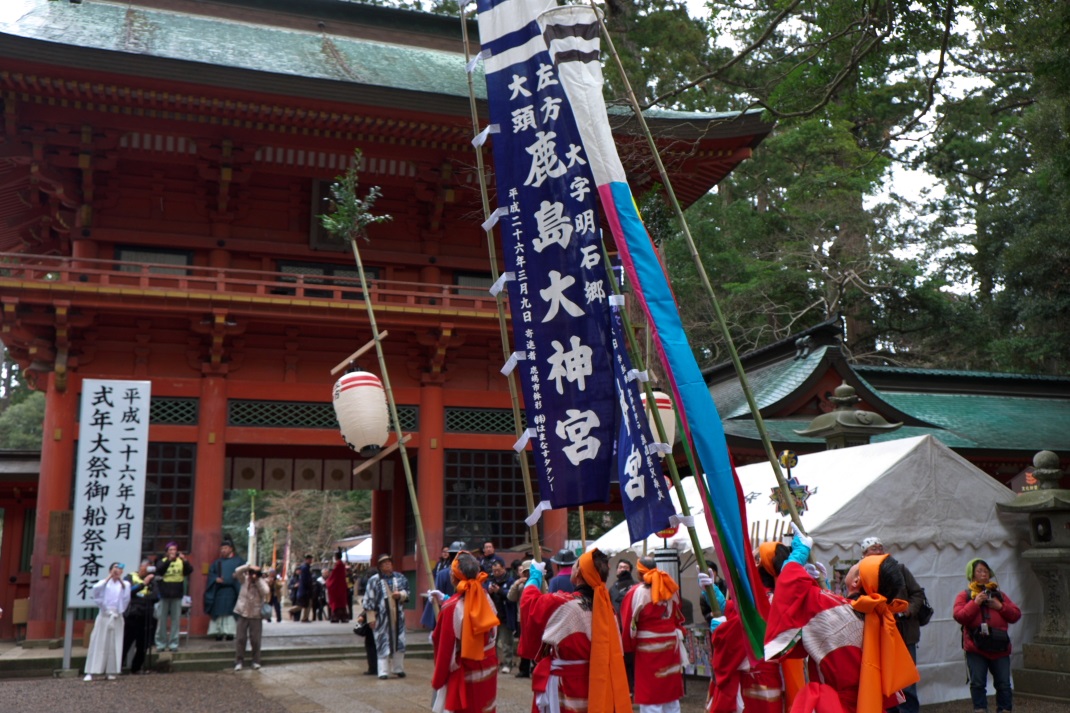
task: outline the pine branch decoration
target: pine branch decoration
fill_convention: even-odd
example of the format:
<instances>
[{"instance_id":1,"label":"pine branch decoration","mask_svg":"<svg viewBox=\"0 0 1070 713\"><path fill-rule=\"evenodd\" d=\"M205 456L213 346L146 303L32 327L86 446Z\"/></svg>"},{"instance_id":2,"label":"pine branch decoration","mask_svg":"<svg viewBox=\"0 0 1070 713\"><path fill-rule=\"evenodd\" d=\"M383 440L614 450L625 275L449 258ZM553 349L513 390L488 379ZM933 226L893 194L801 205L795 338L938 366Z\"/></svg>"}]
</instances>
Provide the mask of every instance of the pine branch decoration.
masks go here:
<instances>
[{"instance_id":1,"label":"pine branch decoration","mask_svg":"<svg viewBox=\"0 0 1070 713\"><path fill-rule=\"evenodd\" d=\"M372 212L375 204L382 194L378 186L371 187L363 199L358 196L359 182L359 168L362 157L361 149L356 149L354 153L354 161L345 173L336 177L329 190L330 196L324 198L328 205L328 212L318 216L325 230L334 237L348 242L358 237L362 237L367 240L367 227L374 224L392 221L392 216L388 214L377 215Z\"/></svg>"}]
</instances>

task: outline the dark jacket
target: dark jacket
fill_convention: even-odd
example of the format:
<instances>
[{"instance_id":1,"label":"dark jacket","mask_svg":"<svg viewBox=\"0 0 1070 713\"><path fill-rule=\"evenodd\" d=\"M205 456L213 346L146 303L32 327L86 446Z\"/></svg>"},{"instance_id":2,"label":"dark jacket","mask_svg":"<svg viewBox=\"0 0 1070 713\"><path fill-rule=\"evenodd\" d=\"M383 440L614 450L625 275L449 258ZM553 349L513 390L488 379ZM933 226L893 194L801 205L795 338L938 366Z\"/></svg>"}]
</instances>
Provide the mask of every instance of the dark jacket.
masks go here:
<instances>
[{"instance_id":1,"label":"dark jacket","mask_svg":"<svg viewBox=\"0 0 1070 713\"><path fill-rule=\"evenodd\" d=\"M610 596L615 611L619 617L622 602L625 595L637 582L633 578L630 570L627 576L618 576L614 582L609 588Z\"/></svg>"},{"instance_id":2,"label":"dark jacket","mask_svg":"<svg viewBox=\"0 0 1070 713\"><path fill-rule=\"evenodd\" d=\"M925 600L925 593L912 574L901 562L900 566L905 582L905 587L897 594L898 598L908 601L909 605L909 610L896 616L896 623L904 642L909 645L917 644L920 639L920 626L917 616Z\"/></svg>"},{"instance_id":3,"label":"dark jacket","mask_svg":"<svg viewBox=\"0 0 1070 713\"><path fill-rule=\"evenodd\" d=\"M495 606L500 625L505 627L514 632L517 627L516 604L508 600L507 595L514 580L507 572L500 580L490 576L484 583L484 587ZM492 585L497 585L495 589Z\"/></svg>"},{"instance_id":4,"label":"dark jacket","mask_svg":"<svg viewBox=\"0 0 1070 713\"><path fill-rule=\"evenodd\" d=\"M125 613L126 617L141 616L152 616L155 603L159 599L155 590L156 578L146 584L139 581L140 577L135 573L130 573L124 577L131 585L131 595L130 604Z\"/></svg>"}]
</instances>

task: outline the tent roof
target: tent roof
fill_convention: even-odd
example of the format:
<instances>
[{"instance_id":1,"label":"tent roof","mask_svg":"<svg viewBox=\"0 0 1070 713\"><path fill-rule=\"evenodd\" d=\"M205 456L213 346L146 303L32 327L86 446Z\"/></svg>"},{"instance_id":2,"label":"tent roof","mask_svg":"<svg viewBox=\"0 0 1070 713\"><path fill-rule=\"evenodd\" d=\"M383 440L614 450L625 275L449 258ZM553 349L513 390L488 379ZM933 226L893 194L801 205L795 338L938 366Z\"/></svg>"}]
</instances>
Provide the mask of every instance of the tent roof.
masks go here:
<instances>
[{"instance_id":1,"label":"tent roof","mask_svg":"<svg viewBox=\"0 0 1070 713\"><path fill-rule=\"evenodd\" d=\"M982 539L993 545L1017 543L1018 537L999 522L993 503L1012 500L1015 494L934 438L925 436L803 455L791 475L813 492L801 517L804 527L815 539L850 546L869 534L881 537L887 545L957 544L967 531L975 542ZM759 463L737 469L744 496L749 496L748 523L759 522L760 533L764 531L763 521L787 520L778 515L769 495L776 482L770 464Z\"/></svg>"},{"instance_id":2,"label":"tent roof","mask_svg":"<svg viewBox=\"0 0 1070 713\"><path fill-rule=\"evenodd\" d=\"M373 543L371 537L367 537L356 545L347 550L345 554L349 562L370 562L373 550Z\"/></svg>"},{"instance_id":3,"label":"tent roof","mask_svg":"<svg viewBox=\"0 0 1070 713\"><path fill-rule=\"evenodd\" d=\"M836 542L850 549L869 534L881 537L887 545L961 546L966 532L974 543L983 541L995 546L1017 543L1019 537L999 520L993 503L1012 500L1015 494L932 437L931 435L803 455L790 474L813 492L801 517L807 532L820 542ZM770 496L776 482L770 464L762 462L736 469L747 504L747 523L757 523L759 539L773 532L775 522L785 527L789 519L778 514ZM693 478L689 477L682 482L703 550L713 545L703 516L704 508ZM627 523L621 523L590 545L612 554L628 549ZM685 550L691 549L688 532L683 528L670 541L670 545ZM662 547L662 539L652 536L647 543L648 548ZM673 491L673 504L679 504Z\"/></svg>"}]
</instances>

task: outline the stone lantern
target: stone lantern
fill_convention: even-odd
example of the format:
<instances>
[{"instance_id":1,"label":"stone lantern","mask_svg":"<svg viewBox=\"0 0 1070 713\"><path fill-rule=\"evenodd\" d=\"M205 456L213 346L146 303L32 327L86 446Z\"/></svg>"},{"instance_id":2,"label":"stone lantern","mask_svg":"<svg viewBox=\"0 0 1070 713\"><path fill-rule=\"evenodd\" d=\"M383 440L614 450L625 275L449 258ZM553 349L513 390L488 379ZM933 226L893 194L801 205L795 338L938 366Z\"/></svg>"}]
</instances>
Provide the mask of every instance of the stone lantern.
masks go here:
<instances>
[{"instance_id":1,"label":"stone lantern","mask_svg":"<svg viewBox=\"0 0 1070 713\"><path fill-rule=\"evenodd\" d=\"M822 414L813 420L805 430L794 430L799 436L825 438L827 450L831 450L869 444L872 436L895 431L901 427L903 423L890 423L881 415L873 412L857 409L855 405L861 401L854 388L843 382L828 399L837 407L832 411Z\"/></svg>"},{"instance_id":2,"label":"stone lantern","mask_svg":"<svg viewBox=\"0 0 1070 713\"><path fill-rule=\"evenodd\" d=\"M1014 671L1014 687L1016 691L1047 697L1070 699L1070 490L1059 488L1059 481L1063 474L1059 467L1059 457L1051 451L1042 451L1033 456L1034 476L1040 484L1038 489L1020 493L1012 502L996 504L1002 512L1028 515L1031 547L1023 553L1042 585L1044 604L1040 629L1034 641L1023 645L1024 668Z\"/></svg>"}]
</instances>

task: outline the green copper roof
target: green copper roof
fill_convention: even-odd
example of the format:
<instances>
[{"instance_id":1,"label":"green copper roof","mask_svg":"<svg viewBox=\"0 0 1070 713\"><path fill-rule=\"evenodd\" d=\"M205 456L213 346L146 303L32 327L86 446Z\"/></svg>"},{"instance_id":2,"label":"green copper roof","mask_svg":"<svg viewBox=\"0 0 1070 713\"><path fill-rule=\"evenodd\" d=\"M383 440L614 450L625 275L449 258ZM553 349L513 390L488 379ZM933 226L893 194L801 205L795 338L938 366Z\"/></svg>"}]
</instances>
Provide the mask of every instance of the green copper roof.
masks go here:
<instances>
[{"instance_id":1,"label":"green copper roof","mask_svg":"<svg viewBox=\"0 0 1070 713\"><path fill-rule=\"evenodd\" d=\"M456 52L350 37L324 32L310 32L225 18L140 7L107 0L94 0L77 4L47 0L0 0L0 50L5 35L82 51L100 51L167 61L185 62L233 70L244 70L305 80L322 80L380 89L451 97L467 114L468 86L460 25L457 19ZM693 122L724 123L718 127L700 126L689 129L701 136L732 136L749 132L764 135L773 127L760 121L761 111L706 113L653 109L643 112L649 120L686 128ZM414 11L354 4L353 25L376 20L375 28L403 29L405 16L411 16L410 27L421 29L432 23L441 47L444 18ZM196 67L162 70L153 75L141 64L119 64L119 70L196 82L209 81L206 72ZM473 88L478 99L485 100L486 92L482 63L477 63L473 76ZM255 85L281 94L292 93L292 89L260 82ZM632 114L628 107L609 106L609 115L626 117ZM322 90L306 96L341 99ZM417 106L443 111L443 106L427 104L424 97ZM266 3L276 10L286 3ZM332 11L344 12L343 2Z\"/></svg>"},{"instance_id":2,"label":"green copper roof","mask_svg":"<svg viewBox=\"0 0 1070 713\"><path fill-rule=\"evenodd\" d=\"M765 409L792 394L804 384L822 366L828 347L815 348L807 357L796 360L776 362L747 372L748 381L759 409ZM710 391L718 411L723 419L731 419L750 414L750 410L738 379L733 378L711 386Z\"/></svg>"},{"instance_id":3,"label":"green copper roof","mask_svg":"<svg viewBox=\"0 0 1070 713\"><path fill-rule=\"evenodd\" d=\"M95 0L78 4L40 0L3 0L0 4L0 33L63 45L241 69L468 98L468 88L460 39L456 53L318 33L304 32L225 19L144 8ZM486 93L480 67L480 80L476 82L477 94Z\"/></svg>"},{"instance_id":4,"label":"green copper roof","mask_svg":"<svg viewBox=\"0 0 1070 713\"><path fill-rule=\"evenodd\" d=\"M871 442L882 442L927 435L931 435L945 445L952 448L970 448L989 447L956 433L938 428L905 426L893 432L874 436ZM810 423L810 419L771 419L764 422L775 449L794 443L805 443L822 444L824 439L803 437L794 432L798 430L805 430ZM750 418L728 420L723 423L726 435L758 440L757 428Z\"/></svg>"},{"instance_id":5,"label":"green copper roof","mask_svg":"<svg viewBox=\"0 0 1070 713\"><path fill-rule=\"evenodd\" d=\"M1054 398L1036 398L993 395L914 393L885 391L879 392L889 404L924 421L940 426L976 442L979 447L989 449L1046 449L1060 451L1070 450L1070 400Z\"/></svg>"}]
</instances>

